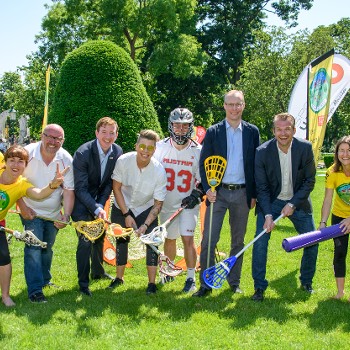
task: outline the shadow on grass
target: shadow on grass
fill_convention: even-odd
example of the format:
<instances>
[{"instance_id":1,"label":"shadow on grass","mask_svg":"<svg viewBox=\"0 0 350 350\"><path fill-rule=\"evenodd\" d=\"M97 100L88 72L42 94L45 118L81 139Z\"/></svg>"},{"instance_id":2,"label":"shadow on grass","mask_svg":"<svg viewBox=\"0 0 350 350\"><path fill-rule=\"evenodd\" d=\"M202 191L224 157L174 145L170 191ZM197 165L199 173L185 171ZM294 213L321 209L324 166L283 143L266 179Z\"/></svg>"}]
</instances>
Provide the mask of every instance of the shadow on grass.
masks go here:
<instances>
[{"instance_id":1,"label":"shadow on grass","mask_svg":"<svg viewBox=\"0 0 350 350\"><path fill-rule=\"evenodd\" d=\"M161 321L165 318L174 322L190 319L194 314L217 314L219 318L231 320L231 328L242 329L253 325L260 319L271 320L279 324L284 324L291 320L307 321L312 329L326 333L340 326L346 331L350 331L350 306L347 301L325 300L319 302L313 312L304 312L301 304L308 301L310 295L300 289L297 277L298 271L294 270L271 282L265 294L265 299L262 303L251 301L251 295L241 295L233 294L227 286L215 291L205 298L194 298L181 292L179 283L170 284L158 288L157 294L149 296L145 294L146 285L136 288L129 285L121 286L113 291L104 289L109 285L104 281L93 285L93 298L80 295L77 287L68 289L51 290L47 292L48 304L31 304L27 298L26 289L16 296L16 308L4 311L26 319L36 325L44 325L51 322L71 323L76 329L77 334L95 338L99 332L104 333L103 329L94 325L91 320L99 319L103 322L113 318L114 322L122 323L127 320L127 324L139 324L147 320ZM296 304L302 311L293 312Z\"/></svg>"},{"instance_id":2,"label":"shadow on grass","mask_svg":"<svg viewBox=\"0 0 350 350\"><path fill-rule=\"evenodd\" d=\"M328 299L319 302L316 308L313 313L309 317L309 324L311 328L320 332L326 333L331 332L336 329L342 328L343 331L350 332L350 305L348 299L336 300L332 299Z\"/></svg>"},{"instance_id":3,"label":"shadow on grass","mask_svg":"<svg viewBox=\"0 0 350 350\"><path fill-rule=\"evenodd\" d=\"M265 293L265 297L263 302L256 302L251 300L251 296L246 296L238 297L234 304L222 311L222 316L228 318L232 319L232 327L242 329L255 324L258 319L263 319L281 324L287 323L291 319L299 318L301 316L293 314L292 310L294 304L307 301L311 296L311 295L300 289L296 278L297 270L293 270L280 278L272 281ZM232 293L226 291L222 294L226 294L228 298L230 293L232 298ZM305 319L309 317L309 315L304 315ZM232 299L236 299L235 295Z\"/></svg>"}]
</instances>

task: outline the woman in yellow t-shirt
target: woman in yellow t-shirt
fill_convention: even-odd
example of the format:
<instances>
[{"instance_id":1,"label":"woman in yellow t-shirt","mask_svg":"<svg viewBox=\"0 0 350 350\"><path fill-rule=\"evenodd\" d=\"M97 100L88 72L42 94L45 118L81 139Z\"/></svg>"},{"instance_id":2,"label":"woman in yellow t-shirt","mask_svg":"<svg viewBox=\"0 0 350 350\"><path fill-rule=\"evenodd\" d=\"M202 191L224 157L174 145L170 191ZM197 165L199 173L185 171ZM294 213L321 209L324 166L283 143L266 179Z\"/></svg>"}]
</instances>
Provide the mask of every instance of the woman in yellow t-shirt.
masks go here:
<instances>
[{"instance_id":1,"label":"woman in yellow t-shirt","mask_svg":"<svg viewBox=\"0 0 350 350\"><path fill-rule=\"evenodd\" d=\"M26 196L30 198L39 200L47 197L53 193L63 182L66 171L60 172L57 165L56 177L45 187L41 189L36 188L24 178L22 176L24 170L28 162L29 154L22 146L15 145L6 150L4 157L5 165L0 171L0 228L5 226L5 217L8 211L19 198ZM2 230L0 233L0 284L2 295L2 301L6 307L10 307L15 305L10 296L9 293L12 270L11 262L7 240L5 232Z\"/></svg>"},{"instance_id":2,"label":"woman in yellow t-shirt","mask_svg":"<svg viewBox=\"0 0 350 350\"><path fill-rule=\"evenodd\" d=\"M334 163L327 171L326 175L325 194L321 214L321 219L319 228L325 228L330 212L332 212L331 223L333 225L340 223L344 235L334 239L334 254L333 263L337 289L337 293L333 299L341 299L345 294L344 290L346 270L346 257L347 253L350 228L350 136L344 136L337 142L334 157ZM334 191L335 193L334 203L332 208L332 201Z\"/></svg>"}]
</instances>

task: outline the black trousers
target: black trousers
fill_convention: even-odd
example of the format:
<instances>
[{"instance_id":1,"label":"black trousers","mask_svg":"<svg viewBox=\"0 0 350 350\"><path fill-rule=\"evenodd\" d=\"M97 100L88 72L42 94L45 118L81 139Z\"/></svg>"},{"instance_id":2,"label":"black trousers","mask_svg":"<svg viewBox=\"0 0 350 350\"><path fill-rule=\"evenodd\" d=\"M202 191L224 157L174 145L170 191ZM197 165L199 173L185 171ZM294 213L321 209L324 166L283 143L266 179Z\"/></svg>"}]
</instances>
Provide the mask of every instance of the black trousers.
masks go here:
<instances>
[{"instance_id":1,"label":"black trousers","mask_svg":"<svg viewBox=\"0 0 350 350\"><path fill-rule=\"evenodd\" d=\"M116 264L119 266L126 265L128 257L128 244L131 238L127 237L126 239L120 238L116 240L116 252L117 250ZM114 204L111 213L111 221L120 225L125 228L125 219L123 216L121 211ZM146 244L146 266L157 266L158 262L158 257L156 253ZM145 221L152 207L150 207L140 214L137 217L133 216L134 220L136 221L137 227L141 226ZM147 228L146 234L151 232L158 224L158 220L154 220L151 225Z\"/></svg>"},{"instance_id":2,"label":"black trousers","mask_svg":"<svg viewBox=\"0 0 350 350\"><path fill-rule=\"evenodd\" d=\"M76 254L76 258L78 274L78 280L80 288L85 288L89 286L90 262L91 259L91 276L102 276L105 272L103 266L103 246L105 235L104 234L94 242L88 241L85 236L77 232L78 238L78 244Z\"/></svg>"},{"instance_id":3,"label":"black trousers","mask_svg":"<svg viewBox=\"0 0 350 350\"><path fill-rule=\"evenodd\" d=\"M334 255L333 262L334 274L336 278L342 278L346 276L346 259L348 248L348 246L349 234L344 234L346 235L343 235L333 239L334 243ZM331 222L333 226L334 225L340 223L344 218L339 217L332 214Z\"/></svg>"}]
</instances>

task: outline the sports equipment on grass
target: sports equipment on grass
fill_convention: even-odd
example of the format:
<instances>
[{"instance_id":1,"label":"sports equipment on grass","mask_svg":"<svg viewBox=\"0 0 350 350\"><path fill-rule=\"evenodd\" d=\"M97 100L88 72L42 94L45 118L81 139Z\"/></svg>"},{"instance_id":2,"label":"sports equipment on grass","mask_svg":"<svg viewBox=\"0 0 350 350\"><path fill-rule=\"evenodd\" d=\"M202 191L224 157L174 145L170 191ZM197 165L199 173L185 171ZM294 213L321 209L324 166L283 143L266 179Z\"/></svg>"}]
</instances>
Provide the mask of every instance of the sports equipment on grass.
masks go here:
<instances>
[{"instance_id":1,"label":"sports equipment on grass","mask_svg":"<svg viewBox=\"0 0 350 350\"><path fill-rule=\"evenodd\" d=\"M212 192L214 192L216 187L220 184L224 174L226 167L227 163L226 159L220 156L213 155L205 159L204 164L207 181L210 187ZM208 235L208 249L207 262L207 266L209 266L211 241L212 227L213 207L214 203L212 201L210 204L209 228Z\"/></svg>"},{"instance_id":2,"label":"sports equipment on grass","mask_svg":"<svg viewBox=\"0 0 350 350\"><path fill-rule=\"evenodd\" d=\"M47 243L40 240L30 231L28 229L21 233L21 232L4 227L0 227L0 230L10 234L18 240L23 242L28 245L33 246L39 246L43 248L47 248Z\"/></svg>"},{"instance_id":3,"label":"sports equipment on grass","mask_svg":"<svg viewBox=\"0 0 350 350\"><path fill-rule=\"evenodd\" d=\"M260 233L249 243L240 251L234 256L232 256L203 271L203 278L205 283L211 288L217 289L221 288L232 268L235 264L239 256L241 256L244 252L246 250L253 244L261 237L266 233L266 229L265 229ZM275 225L283 216L282 213L279 217L274 220Z\"/></svg>"},{"instance_id":4,"label":"sports equipment on grass","mask_svg":"<svg viewBox=\"0 0 350 350\"><path fill-rule=\"evenodd\" d=\"M91 221L80 221L74 222L72 221L68 222L60 220L50 218L38 215L35 217L45 220L53 222L62 223L60 224L70 225L83 235L85 240L86 239L93 242L102 236L106 229L107 223L105 220L99 218L95 220ZM9 211L12 213L20 214L20 211Z\"/></svg>"},{"instance_id":5,"label":"sports equipment on grass","mask_svg":"<svg viewBox=\"0 0 350 350\"><path fill-rule=\"evenodd\" d=\"M163 243L167 233L166 228L185 208L186 207L180 207L171 217L162 224L156 227L148 234L147 234L140 236L140 240L145 244L147 244L157 246L161 245Z\"/></svg>"},{"instance_id":6,"label":"sports equipment on grass","mask_svg":"<svg viewBox=\"0 0 350 350\"><path fill-rule=\"evenodd\" d=\"M106 231L106 234L116 238L123 238L131 235L134 231L132 228L124 228L120 225L115 223L112 223L108 221L104 221L108 224L108 227Z\"/></svg>"},{"instance_id":7,"label":"sports equipment on grass","mask_svg":"<svg viewBox=\"0 0 350 350\"><path fill-rule=\"evenodd\" d=\"M165 276L169 276L174 277L178 275L183 271L181 267L179 267L172 263L172 262L166 255L162 254L160 250L155 246L151 244L148 244L151 249L158 255L158 260L159 272L163 285L165 282L164 283Z\"/></svg>"},{"instance_id":8,"label":"sports equipment on grass","mask_svg":"<svg viewBox=\"0 0 350 350\"><path fill-rule=\"evenodd\" d=\"M296 250L310 246L329 239L338 237L344 234L341 229L339 224L334 225L317 230L291 237L287 238L283 240L282 245L283 249L287 252L295 251Z\"/></svg>"}]
</instances>

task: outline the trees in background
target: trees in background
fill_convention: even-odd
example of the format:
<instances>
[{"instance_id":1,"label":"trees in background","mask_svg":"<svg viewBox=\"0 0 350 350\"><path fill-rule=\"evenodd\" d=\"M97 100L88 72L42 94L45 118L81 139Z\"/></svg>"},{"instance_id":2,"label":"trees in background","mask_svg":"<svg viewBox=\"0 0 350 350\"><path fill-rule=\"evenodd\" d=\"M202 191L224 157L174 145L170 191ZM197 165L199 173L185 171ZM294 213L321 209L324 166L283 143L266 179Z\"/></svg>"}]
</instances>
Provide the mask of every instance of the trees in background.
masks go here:
<instances>
[{"instance_id":1,"label":"trees in background","mask_svg":"<svg viewBox=\"0 0 350 350\"><path fill-rule=\"evenodd\" d=\"M118 142L125 151L133 150L139 130L151 128L156 131L162 136L162 132L157 117L156 113L144 87L138 69L127 53L121 48L109 41L90 41L68 54L62 65L56 87L51 112L49 116L49 122L59 123L65 129L65 148L72 153L83 143L94 138L96 122L102 117L109 116L117 121L119 126L119 133Z\"/></svg>"},{"instance_id":2,"label":"trees in background","mask_svg":"<svg viewBox=\"0 0 350 350\"><path fill-rule=\"evenodd\" d=\"M35 86L42 90L44 86L45 62L50 59L53 67L53 76L59 72L63 61L67 54L88 40L110 40L126 50L139 69L141 77L157 113L162 129L166 131L169 112L179 105L185 106L193 111L198 125L208 126L223 118L223 95L229 88L238 87L245 91L247 104L244 118L260 126L263 139L271 137L271 117L278 112L287 110L290 94L294 84L305 65L332 47L338 52L350 57L349 46L350 21L346 18L328 27L321 26L311 33L305 31L290 35L282 28L266 28L264 24L265 12L271 10L293 27L301 9L307 10L312 6L312 0L273 1L269 0L235 1L229 0L84 0L57 0L50 5L42 24L42 31L37 37L39 51L33 54L26 74L31 74L31 79L26 84L32 87L41 74L41 83ZM334 116L332 123L349 114L344 100ZM327 131L325 145L329 146L335 136ZM42 115L43 105L42 101L40 108L34 107L34 112ZM44 91L40 90L35 96L44 96ZM55 78L51 82L51 89L55 84Z\"/></svg>"}]
</instances>

